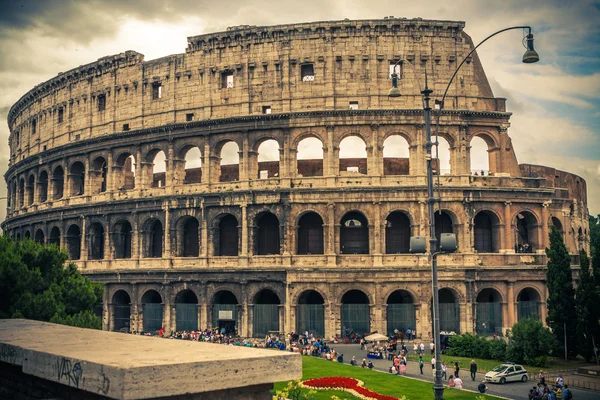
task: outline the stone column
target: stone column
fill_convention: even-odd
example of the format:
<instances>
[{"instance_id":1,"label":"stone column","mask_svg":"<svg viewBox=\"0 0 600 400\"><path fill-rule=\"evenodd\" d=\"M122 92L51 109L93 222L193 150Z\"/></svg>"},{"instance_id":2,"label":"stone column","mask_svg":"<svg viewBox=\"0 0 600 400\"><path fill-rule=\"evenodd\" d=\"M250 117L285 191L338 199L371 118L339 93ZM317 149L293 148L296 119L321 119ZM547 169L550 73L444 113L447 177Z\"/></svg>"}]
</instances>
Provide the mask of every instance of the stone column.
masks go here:
<instances>
[{"instance_id":1,"label":"stone column","mask_svg":"<svg viewBox=\"0 0 600 400\"><path fill-rule=\"evenodd\" d=\"M81 233L80 254L80 258L83 262L84 261L88 259L87 246L87 235L86 218L83 216L80 217L81 221Z\"/></svg>"},{"instance_id":2,"label":"stone column","mask_svg":"<svg viewBox=\"0 0 600 400\"><path fill-rule=\"evenodd\" d=\"M109 296L109 284L104 286L103 296L102 319L102 330L107 331L111 331L114 329L114 325L112 316L114 315L114 307L112 307L111 300Z\"/></svg>"},{"instance_id":3,"label":"stone column","mask_svg":"<svg viewBox=\"0 0 600 400\"><path fill-rule=\"evenodd\" d=\"M279 326L278 330L281 332L285 332L286 333L291 332L290 330L286 329L285 324L285 308L286 308L284 304L279 304L278 307L278 320ZM287 342L287 337L286 340Z\"/></svg>"},{"instance_id":4,"label":"stone column","mask_svg":"<svg viewBox=\"0 0 600 400\"><path fill-rule=\"evenodd\" d=\"M241 249L239 261L240 265L247 265L248 261L248 241L249 237L248 233L247 212L247 205L241 205L241 236L240 234L241 240Z\"/></svg>"},{"instance_id":5,"label":"stone column","mask_svg":"<svg viewBox=\"0 0 600 400\"><path fill-rule=\"evenodd\" d=\"M247 181L249 177L249 146L248 142L247 131L245 131L242 143L242 149L240 153L239 164L239 181Z\"/></svg>"},{"instance_id":6,"label":"stone column","mask_svg":"<svg viewBox=\"0 0 600 400\"><path fill-rule=\"evenodd\" d=\"M172 141L169 141L167 151L165 163L165 187L173 186L174 182L175 174L175 165L173 143Z\"/></svg>"},{"instance_id":7,"label":"stone column","mask_svg":"<svg viewBox=\"0 0 600 400\"><path fill-rule=\"evenodd\" d=\"M171 248L170 225L170 209L169 200L165 200L163 207L165 212L165 223L163 228L164 230L164 245L163 258L171 258Z\"/></svg>"},{"instance_id":8,"label":"stone column","mask_svg":"<svg viewBox=\"0 0 600 400\"><path fill-rule=\"evenodd\" d=\"M383 159L378 142L379 138L379 124L371 124L371 144L367 147L371 147L371 154L367 156L370 157L370 166L368 162L368 176L376 176L378 177L382 175L382 171L381 166Z\"/></svg>"},{"instance_id":9,"label":"stone column","mask_svg":"<svg viewBox=\"0 0 600 400\"><path fill-rule=\"evenodd\" d=\"M199 320L198 318L199 324L199 328L202 329L207 329L211 328L208 324L208 304L204 303L199 304Z\"/></svg>"},{"instance_id":10,"label":"stone column","mask_svg":"<svg viewBox=\"0 0 600 400\"><path fill-rule=\"evenodd\" d=\"M204 208L202 204L202 219L201 242L201 257L206 258L207 258L209 254L208 247L209 247L208 240L208 233L209 229L208 225L207 216Z\"/></svg>"},{"instance_id":11,"label":"stone column","mask_svg":"<svg viewBox=\"0 0 600 400\"><path fill-rule=\"evenodd\" d=\"M104 246L103 250L104 254L103 260L111 260L112 258L111 247L110 245L112 241L111 238L111 226L110 219L109 219L106 224L105 231Z\"/></svg>"},{"instance_id":12,"label":"stone column","mask_svg":"<svg viewBox=\"0 0 600 400\"><path fill-rule=\"evenodd\" d=\"M335 203L328 203L327 224L327 247L326 252L329 257L327 258L333 258L333 264L335 264L335 257L336 253L335 242Z\"/></svg>"},{"instance_id":13,"label":"stone column","mask_svg":"<svg viewBox=\"0 0 600 400\"><path fill-rule=\"evenodd\" d=\"M139 190L143 189L144 181L143 177L142 156L141 149L137 147L136 151L135 162L135 177L134 181L135 189Z\"/></svg>"},{"instance_id":14,"label":"stone column","mask_svg":"<svg viewBox=\"0 0 600 400\"><path fill-rule=\"evenodd\" d=\"M515 317L516 315L516 309L515 311L516 306L514 292L514 281L507 281L507 300L508 308L505 322L504 324L506 329L510 329L517 322Z\"/></svg>"},{"instance_id":15,"label":"stone column","mask_svg":"<svg viewBox=\"0 0 600 400\"><path fill-rule=\"evenodd\" d=\"M139 304L139 298L138 300L139 290L138 285L132 282L132 294L130 306L130 331L137 331L137 332L141 331L142 325L142 320L140 317L140 310L141 308Z\"/></svg>"},{"instance_id":16,"label":"stone column","mask_svg":"<svg viewBox=\"0 0 600 400\"><path fill-rule=\"evenodd\" d=\"M504 227L505 247L503 250L504 253L515 253L514 233L512 228L511 209L511 202L505 202L504 213L504 221L505 219Z\"/></svg>"},{"instance_id":17,"label":"stone column","mask_svg":"<svg viewBox=\"0 0 600 400\"><path fill-rule=\"evenodd\" d=\"M373 235L373 253L375 257L374 262L375 265L382 265L382 233L381 210L381 202L374 202L374 208L375 216L374 214Z\"/></svg>"},{"instance_id":18,"label":"stone column","mask_svg":"<svg viewBox=\"0 0 600 400\"><path fill-rule=\"evenodd\" d=\"M327 142L326 145L327 151L324 155L324 159L326 155L327 168L324 172L324 176L334 176L339 174L335 171L336 165L334 161L334 146L333 142L334 134L334 126L328 125L326 128L326 138Z\"/></svg>"},{"instance_id":19,"label":"stone column","mask_svg":"<svg viewBox=\"0 0 600 400\"><path fill-rule=\"evenodd\" d=\"M547 202L542 203L541 218L542 218L541 225L541 230L542 240L540 240L540 246L542 250L550 246L549 239L549 228L548 224L549 220L549 213L548 208L550 204Z\"/></svg>"},{"instance_id":20,"label":"stone column","mask_svg":"<svg viewBox=\"0 0 600 400\"><path fill-rule=\"evenodd\" d=\"M210 146L207 139L204 144L204 148L202 152L201 159L201 169L202 167L201 174L202 174L201 179L202 184L209 184L211 181L211 171L212 167L211 165Z\"/></svg>"},{"instance_id":21,"label":"stone column","mask_svg":"<svg viewBox=\"0 0 600 400\"><path fill-rule=\"evenodd\" d=\"M111 151L109 151L107 155L106 166L107 170L106 171L106 191L108 192L112 192L115 190L114 185L115 180L113 176L113 155Z\"/></svg>"}]
</instances>

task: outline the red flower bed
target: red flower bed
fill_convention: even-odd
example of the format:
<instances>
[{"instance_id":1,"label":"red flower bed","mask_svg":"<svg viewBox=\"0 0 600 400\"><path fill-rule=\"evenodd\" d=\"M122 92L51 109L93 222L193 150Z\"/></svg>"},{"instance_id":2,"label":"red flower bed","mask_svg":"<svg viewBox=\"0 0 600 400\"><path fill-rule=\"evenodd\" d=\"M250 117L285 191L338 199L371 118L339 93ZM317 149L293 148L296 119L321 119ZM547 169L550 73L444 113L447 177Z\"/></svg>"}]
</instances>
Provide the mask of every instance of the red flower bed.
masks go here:
<instances>
[{"instance_id":1,"label":"red flower bed","mask_svg":"<svg viewBox=\"0 0 600 400\"><path fill-rule=\"evenodd\" d=\"M346 377L324 377L304 381L303 385L314 388L329 389L350 389L364 396L378 400L398 400L396 397L380 394L363 387L357 379Z\"/></svg>"}]
</instances>

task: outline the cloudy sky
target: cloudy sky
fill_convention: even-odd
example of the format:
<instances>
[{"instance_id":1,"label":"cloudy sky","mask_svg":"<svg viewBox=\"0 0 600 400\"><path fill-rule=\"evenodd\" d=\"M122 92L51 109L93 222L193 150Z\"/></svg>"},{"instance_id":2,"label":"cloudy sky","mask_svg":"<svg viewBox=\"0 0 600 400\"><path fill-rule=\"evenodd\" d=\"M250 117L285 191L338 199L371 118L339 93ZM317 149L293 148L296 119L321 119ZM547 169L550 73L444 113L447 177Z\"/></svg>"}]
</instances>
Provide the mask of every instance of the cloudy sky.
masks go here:
<instances>
[{"instance_id":1,"label":"cloudy sky","mask_svg":"<svg viewBox=\"0 0 600 400\"><path fill-rule=\"evenodd\" d=\"M521 32L517 30L500 35L484 45L479 53L496 97L508 98L507 108L514 113L510 132L519 162L547 165L579 174L587 181L590 213L600 215L600 23L600 1L461 0L435 2L368 0L329 1L201 0L0 0L0 144L0 173L5 174L9 157L7 115L10 106L35 85L71 68L96 60L100 57L133 49L143 54L147 60L185 51L186 37L221 30L234 25L266 25L327 20L379 18L392 15L398 17L460 20L466 22L466 30L476 43L496 30L513 25L532 25L535 35L535 46L543 60L533 65L522 64ZM0 200L0 221L5 217L6 200ZM1 183L0 197L6 197L6 185Z\"/></svg>"}]
</instances>

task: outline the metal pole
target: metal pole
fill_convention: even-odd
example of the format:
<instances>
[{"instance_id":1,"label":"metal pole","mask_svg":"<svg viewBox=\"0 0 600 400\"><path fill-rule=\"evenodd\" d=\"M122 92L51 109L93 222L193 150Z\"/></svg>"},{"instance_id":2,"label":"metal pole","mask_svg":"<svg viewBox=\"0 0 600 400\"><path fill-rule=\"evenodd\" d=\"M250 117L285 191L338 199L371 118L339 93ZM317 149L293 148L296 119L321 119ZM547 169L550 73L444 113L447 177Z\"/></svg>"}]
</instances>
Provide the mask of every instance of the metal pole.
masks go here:
<instances>
[{"instance_id":1,"label":"metal pole","mask_svg":"<svg viewBox=\"0 0 600 400\"><path fill-rule=\"evenodd\" d=\"M427 197L430 231L430 255L432 266L433 315L434 357L435 355L435 372L434 395L436 400L443 400L444 387L442 383L441 374L440 345L439 308L437 270L437 239L435 233L435 226L433 186L432 157L431 151L432 147L431 136L431 108L429 103L432 90L428 89L427 75L425 75L425 87L422 93L423 97L426 139L427 184Z\"/></svg>"},{"instance_id":2,"label":"metal pole","mask_svg":"<svg viewBox=\"0 0 600 400\"><path fill-rule=\"evenodd\" d=\"M564 350L565 360L566 362L568 358L567 353L567 341L566 326L566 322L563 323L564 339Z\"/></svg>"}]
</instances>

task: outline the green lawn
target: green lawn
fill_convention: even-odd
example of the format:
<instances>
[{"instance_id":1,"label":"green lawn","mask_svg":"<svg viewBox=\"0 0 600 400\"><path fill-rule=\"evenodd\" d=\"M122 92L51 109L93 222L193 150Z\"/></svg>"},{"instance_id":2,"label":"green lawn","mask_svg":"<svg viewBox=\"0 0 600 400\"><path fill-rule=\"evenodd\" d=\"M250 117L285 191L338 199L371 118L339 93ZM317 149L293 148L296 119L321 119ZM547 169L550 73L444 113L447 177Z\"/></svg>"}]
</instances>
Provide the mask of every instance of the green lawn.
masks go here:
<instances>
[{"instance_id":1,"label":"green lawn","mask_svg":"<svg viewBox=\"0 0 600 400\"><path fill-rule=\"evenodd\" d=\"M526 366L527 371L530 373L537 373L541 370L548 372L558 371L577 368L584 365L589 365L582 360L573 360L565 361L562 359L551 359L549 367L542 368L531 366ZM452 367L457 360L462 371L468 371L472 358L442 355L442 361L448 365L448 376L452 373ZM492 360L475 358L479 372L486 372L492 369L496 366L505 362L507 360ZM406 357L410 360L418 360L418 355L408 353L410 354ZM425 354L423 358L426 364L431 360L432 356L429 354Z\"/></svg>"},{"instance_id":2,"label":"green lawn","mask_svg":"<svg viewBox=\"0 0 600 400\"><path fill-rule=\"evenodd\" d=\"M303 356L303 380L320 377L343 376L356 378L364 382L366 387L379 393L394 396L399 398L405 395L408 400L429 399L433 398L432 383L392 375L351 366L347 364L341 364L312 357L307 356ZM477 394L468 391L446 388L444 395L444 399L456 400L467 399L476 400ZM356 399L345 392L321 391L316 391L316 394L310 398L318 400L325 399L330 400L333 393L342 399ZM282 382L275 384L275 390L280 390L288 383ZM485 397L489 399L494 399L495 397L487 395Z\"/></svg>"}]
</instances>

